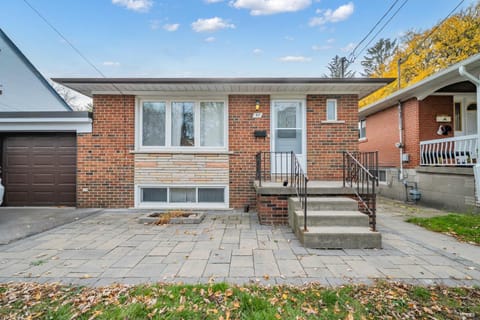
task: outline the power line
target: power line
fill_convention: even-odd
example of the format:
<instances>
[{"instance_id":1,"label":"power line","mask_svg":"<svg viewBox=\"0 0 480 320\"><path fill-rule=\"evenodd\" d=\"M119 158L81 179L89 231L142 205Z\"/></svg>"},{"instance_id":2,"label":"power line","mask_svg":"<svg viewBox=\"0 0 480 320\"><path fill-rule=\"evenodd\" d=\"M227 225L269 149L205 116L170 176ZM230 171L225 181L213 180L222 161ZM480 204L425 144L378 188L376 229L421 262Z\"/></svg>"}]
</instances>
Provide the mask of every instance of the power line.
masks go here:
<instances>
[{"instance_id":1,"label":"power line","mask_svg":"<svg viewBox=\"0 0 480 320\"><path fill-rule=\"evenodd\" d=\"M404 0L404 1L400 6L393 14L382 26L366 45L363 47L357 56L361 55L361 54L385 28L390 22L398 13L405 5L408 1L409 0Z\"/></svg>"},{"instance_id":2,"label":"power line","mask_svg":"<svg viewBox=\"0 0 480 320\"><path fill-rule=\"evenodd\" d=\"M352 51L350 55L351 56L350 61L352 63L354 62L357 57L355 56L355 52L358 48L368 37L376 28L382 21L390 12L393 8L398 2L400 0L394 0L394 1L390 7L388 9L383 15L370 30L355 47Z\"/></svg>"},{"instance_id":3,"label":"power line","mask_svg":"<svg viewBox=\"0 0 480 320\"><path fill-rule=\"evenodd\" d=\"M105 74L96 67L80 50L61 33L55 26L51 23L34 7L30 4L28 0L23 0L25 4L33 10L43 21L75 51L85 62L89 65L99 74L104 78L107 78ZM116 85L112 83L112 85L119 93L123 95L123 93Z\"/></svg>"}]
</instances>

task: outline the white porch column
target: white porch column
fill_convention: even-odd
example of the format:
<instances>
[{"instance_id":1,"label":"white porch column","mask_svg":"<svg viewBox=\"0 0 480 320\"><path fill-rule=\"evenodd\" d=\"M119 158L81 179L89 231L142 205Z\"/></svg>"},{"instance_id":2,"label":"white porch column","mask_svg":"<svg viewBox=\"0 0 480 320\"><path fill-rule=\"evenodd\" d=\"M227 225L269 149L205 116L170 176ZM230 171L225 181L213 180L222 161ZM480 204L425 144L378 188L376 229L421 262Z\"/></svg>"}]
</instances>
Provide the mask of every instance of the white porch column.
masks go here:
<instances>
[{"instance_id":1,"label":"white porch column","mask_svg":"<svg viewBox=\"0 0 480 320\"><path fill-rule=\"evenodd\" d=\"M477 109L480 107L480 74L478 78L471 74L467 72L464 66L459 66L459 74L465 77L476 85L477 115L477 145L476 156L477 154L476 163L474 170L475 186L476 200L477 204L480 203L480 110Z\"/></svg>"}]
</instances>

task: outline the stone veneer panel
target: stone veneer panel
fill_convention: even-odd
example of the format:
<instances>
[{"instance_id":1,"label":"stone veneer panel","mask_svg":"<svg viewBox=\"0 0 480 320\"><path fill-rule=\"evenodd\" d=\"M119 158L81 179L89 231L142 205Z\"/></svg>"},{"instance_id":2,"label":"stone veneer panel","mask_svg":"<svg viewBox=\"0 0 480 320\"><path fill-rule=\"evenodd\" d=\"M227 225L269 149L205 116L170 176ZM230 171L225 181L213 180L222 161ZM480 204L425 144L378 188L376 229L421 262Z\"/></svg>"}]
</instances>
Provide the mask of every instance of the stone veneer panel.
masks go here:
<instances>
[{"instance_id":1,"label":"stone veneer panel","mask_svg":"<svg viewBox=\"0 0 480 320\"><path fill-rule=\"evenodd\" d=\"M228 154L192 154L174 153L150 154L140 153L135 155L135 171L134 178L135 184L160 184L165 185L174 184L197 185L206 185L210 184L221 185L229 185L229 158Z\"/></svg>"}]
</instances>

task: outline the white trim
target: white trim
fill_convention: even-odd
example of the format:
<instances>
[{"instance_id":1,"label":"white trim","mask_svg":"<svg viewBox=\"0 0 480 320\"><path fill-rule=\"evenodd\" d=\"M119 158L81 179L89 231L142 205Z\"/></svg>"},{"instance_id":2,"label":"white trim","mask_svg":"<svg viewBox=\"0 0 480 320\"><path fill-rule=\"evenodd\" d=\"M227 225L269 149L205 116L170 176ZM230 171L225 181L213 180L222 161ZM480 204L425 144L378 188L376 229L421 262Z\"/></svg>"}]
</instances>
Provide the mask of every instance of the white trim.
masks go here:
<instances>
[{"instance_id":1,"label":"white trim","mask_svg":"<svg viewBox=\"0 0 480 320\"><path fill-rule=\"evenodd\" d=\"M337 99L326 99L326 115L325 113L326 118L324 121L332 123L338 121L338 103ZM334 119L328 119L328 108L329 102L334 102ZM323 121L322 122L323 124Z\"/></svg>"},{"instance_id":2,"label":"white trim","mask_svg":"<svg viewBox=\"0 0 480 320\"><path fill-rule=\"evenodd\" d=\"M92 119L88 118L83 119L73 118L44 118L40 119L38 118L0 118L0 132L10 131L19 132L17 131L30 132L41 132L45 131L49 132L58 131L68 131L80 133L92 133Z\"/></svg>"},{"instance_id":3,"label":"white trim","mask_svg":"<svg viewBox=\"0 0 480 320\"><path fill-rule=\"evenodd\" d=\"M229 209L229 185L223 185L193 184L195 185L187 184L153 184L143 183L141 184L135 184L134 200L135 208L154 208L177 209ZM169 203L170 188L195 188L196 196L196 202L192 203ZM198 188L224 188L224 203L198 203ZM164 203L160 202L141 202L141 188L167 188L167 202Z\"/></svg>"},{"instance_id":4,"label":"white trim","mask_svg":"<svg viewBox=\"0 0 480 320\"><path fill-rule=\"evenodd\" d=\"M139 153L145 152L148 153L179 153L183 152L188 153L200 153L204 152L211 153L219 153L228 151L228 115L229 111L228 102L228 98L224 95L220 96L216 95L204 96L193 96L186 94L182 96L169 96L159 97L157 92L157 95L138 97L136 98L135 115L135 148L134 152ZM201 147L200 126L200 104L203 102L219 102L224 104L224 146L218 147ZM171 146L171 116L172 102L194 102L194 132L195 146L191 147ZM143 114L142 110L143 102L164 102L166 106L165 109L165 146L142 146L142 136Z\"/></svg>"},{"instance_id":5,"label":"white trim","mask_svg":"<svg viewBox=\"0 0 480 320\"><path fill-rule=\"evenodd\" d=\"M276 118L274 108L275 102L299 102L303 119L302 120L302 154L299 155L305 160L303 164L305 173L307 170L307 125L306 100L304 96L303 99L292 99L294 98L286 99L271 99L270 108L270 113L271 117L270 126L271 135L270 144L270 150L275 153L276 123Z\"/></svg>"}]
</instances>

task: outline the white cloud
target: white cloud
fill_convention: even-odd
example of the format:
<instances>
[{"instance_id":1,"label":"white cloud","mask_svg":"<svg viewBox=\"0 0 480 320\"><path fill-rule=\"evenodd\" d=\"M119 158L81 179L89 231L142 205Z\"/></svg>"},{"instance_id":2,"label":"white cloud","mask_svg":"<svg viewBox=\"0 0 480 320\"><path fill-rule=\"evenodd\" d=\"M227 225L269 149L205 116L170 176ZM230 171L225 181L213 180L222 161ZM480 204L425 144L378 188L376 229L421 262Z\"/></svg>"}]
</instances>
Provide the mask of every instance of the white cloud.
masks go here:
<instances>
[{"instance_id":1,"label":"white cloud","mask_svg":"<svg viewBox=\"0 0 480 320\"><path fill-rule=\"evenodd\" d=\"M353 14L354 10L354 6L353 2L349 2L348 4L342 5L338 7L338 8L334 10L330 9L324 10L316 9L316 13L320 15L320 16L312 18L309 23L310 26L314 26L323 25L327 23L334 23L346 20Z\"/></svg>"},{"instance_id":2,"label":"white cloud","mask_svg":"<svg viewBox=\"0 0 480 320\"><path fill-rule=\"evenodd\" d=\"M105 66L114 66L112 67L120 66L120 63L115 61L106 61L102 63Z\"/></svg>"},{"instance_id":3,"label":"white cloud","mask_svg":"<svg viewBox=\"0 0 480 320\"><path fill-rule=\"evenodd\" d=\"M163 25L163 29L167 31L172 32L177 31L180 25L181 24L175 23L177 24L167 24Z\"/></svg>"},{"instance_id":4,"label":"white cloud","mask_svg":"<svg viewBox=\"0 0 480 320\"><path fill-rule=\"evenodd\" d=\"M192 23L192 29L196 32L214 32L222 29L235 28L235 25L229 23L221 18L217 17L213 17L215 18L205 19L199 19Z\"/></svg>"},{"instance_id":5,"label":"white cloud","mask_svg":"<svg viewBox=\"0 0 480 320\"><path fill-rule=\"evenodd\" d=\"M288 35L283 38L288 41L293 41L294 39L294 37L290 36L288 36Z\"/></svg>"},{"instance_id":6,"label":"white cloud","mask_svg":"<svg viewBox=\"0 0 480 320\"><path fill-rule=\"evenodd\" d=\"M263 50L259 48L255 48L253 51L253 54L256 55L261 55L263 52Z\"/></svg>"},{"instance_id":7,"label":"white cloud","mask_svg":"<svg viewBox=\"0 0 480 320\"><path fill-rule=\"evenodd\" d=\"M334 38L330 38L329 40L328 38L326 42L329 44L331 44L335 42L335 39Z\"/></svg>"},{"instance_id":8,"label":"white cloud","mask_svg":"<svg viewBox=\"0 0 480 320\"><path fill-rule=\"evenodd\" d=\"M216 38L212 36L210 37L208 37L204 39L204 41L209 43L217 41L216 40Z\"/></svg>"},{"instance_id":9,"label":"white cloud","mask_svg":"<svg viewBox=\"0 0 480 320\"><path fill-rule=\"evenodd\" d=\"M279 58L280 61L285 62L310 62L312 59L310 57L300 56L286 56Z\"/></svg>"},{"instance_id":10,"label":"white cloud","mask_svg":"<svg viewBox=\"0 0 480 320\"><path fill-rule=\"evenodd\" d=\"M302 10L311 5L311 0L233 0L229 2L232 6L238 9L246 9L250 10L250 14L254 16L263 15L268 15L281 13L288 12L294 12Z\"/></svg>"},{"instance_id":11,"label":"white cloud","mask_svg":"<svg viewBox=\"0 0 480 320\"><path fill-rule=\"evenodd\" d=\"M349 52L353 50L355 48L356 44L354 43L350 43L348 44L344 47L340 49L344 52Z\"/></svg>"},{"instance_id":12,"label":"white cloud","mask_svg":"<svg viewBox=\"0 0 480 320\"><path fill-rule=\"evenodd\" d=\"M322 51L327 50L332 48L332 46L328 45L313 45L312 48L312 50L317 51Z\"/></svg>"},{"instance_id":13,"label":"white cloud","mask_svg":"<svg viewBox=\"0 0 480 320\"><path fill-rule=\"evenodd\" d=\"M149 10L153 5L153 0L112 0L112 3L116 5L122 6L130 10L140 12L148 12Z\"/></svg>"}]
</instances>

